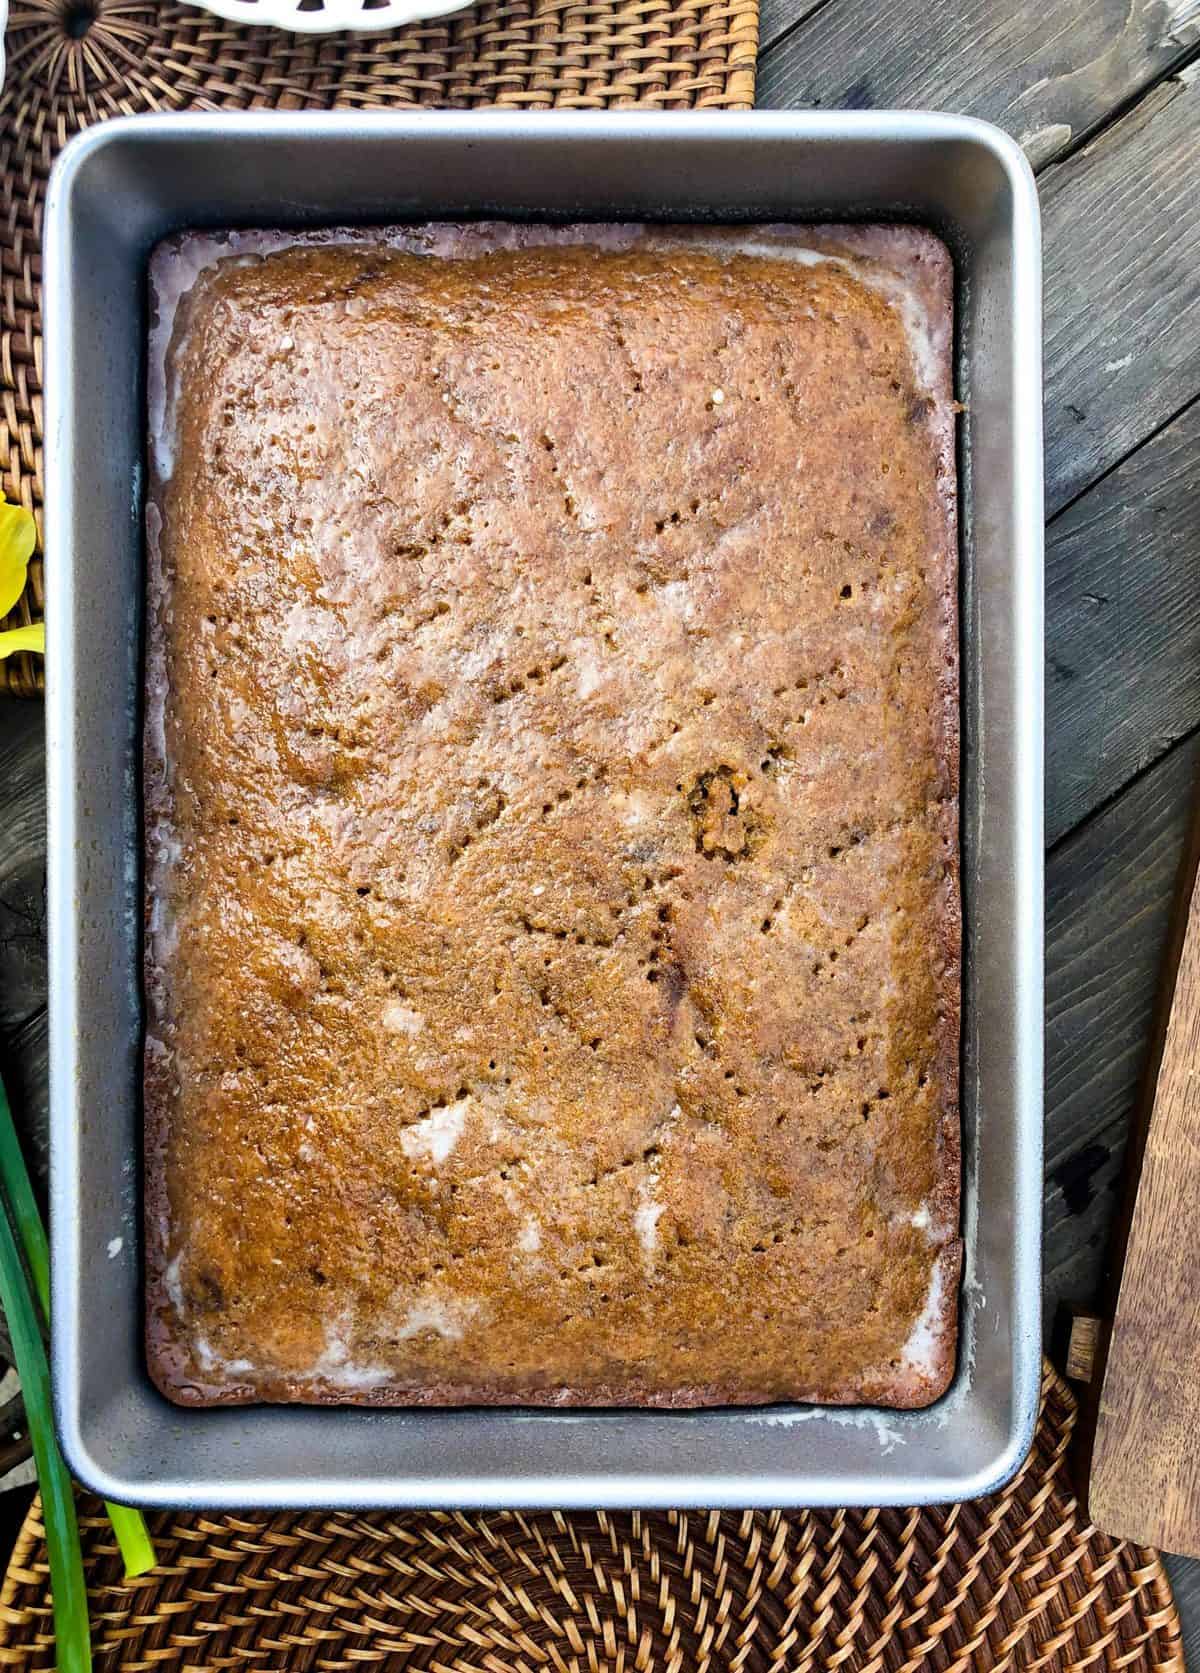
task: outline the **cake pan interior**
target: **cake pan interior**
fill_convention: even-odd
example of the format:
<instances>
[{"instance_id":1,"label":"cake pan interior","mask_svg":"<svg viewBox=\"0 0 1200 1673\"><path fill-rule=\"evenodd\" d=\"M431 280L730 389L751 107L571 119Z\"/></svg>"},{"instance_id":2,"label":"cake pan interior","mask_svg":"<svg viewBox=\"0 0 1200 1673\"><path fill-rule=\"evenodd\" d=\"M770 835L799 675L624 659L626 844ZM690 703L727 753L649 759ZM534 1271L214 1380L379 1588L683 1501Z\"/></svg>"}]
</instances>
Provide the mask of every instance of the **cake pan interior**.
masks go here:
<instances>
[{"instance_id":1,"label":"cake pan interior","mask_svg":"<svg viewBox=\"0 0 1200 1673\"><path fill-rule=\"evenodd\" d=\"M53 1303L56 1410L66 1456L79 1478L106 1497L162 1506L731 1506L941 1502L985 1493L1013 1472L1033 1435L1040 1362L1042 703L1039 260L1036 195L1019 151L994 130L964 119L911 114L631 115L425 113L406 116L161 117L110 122L74 141L55 170L46 211L46 415ZM966 933L963 1084L965 1274L958 1373L949 1394L926 1413L783 1407L685 1412L268 1408L179 1411L149 1384L140 1343L140 691L146 259L156 240L178 227L339 224L489 215L535 219L771 220L902 218L934 227L956 258L959 396L967 405L960 456L962 518L963 874Z\"/></svg>"}]
</instances>

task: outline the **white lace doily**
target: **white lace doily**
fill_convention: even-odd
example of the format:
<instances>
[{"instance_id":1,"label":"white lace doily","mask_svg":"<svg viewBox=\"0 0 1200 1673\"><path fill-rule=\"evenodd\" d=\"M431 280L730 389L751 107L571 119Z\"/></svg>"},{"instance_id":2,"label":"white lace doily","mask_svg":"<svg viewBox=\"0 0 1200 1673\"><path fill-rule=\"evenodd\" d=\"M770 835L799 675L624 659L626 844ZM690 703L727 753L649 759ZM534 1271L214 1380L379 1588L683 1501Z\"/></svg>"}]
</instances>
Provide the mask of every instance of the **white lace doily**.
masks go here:
<instances>
[{"instance_id":1,"label":"white lace doily","mask_svg":"<svg viewBox=\"0 0 1200 1673\"><path fill-rule=\"evenodd\" d=\"M337 30L378 31L463 9L471 0L191 0L195 4L225 19L240 22L265 24L288 30L309 33L325 33Z\"/></svg>"}]
</instances>

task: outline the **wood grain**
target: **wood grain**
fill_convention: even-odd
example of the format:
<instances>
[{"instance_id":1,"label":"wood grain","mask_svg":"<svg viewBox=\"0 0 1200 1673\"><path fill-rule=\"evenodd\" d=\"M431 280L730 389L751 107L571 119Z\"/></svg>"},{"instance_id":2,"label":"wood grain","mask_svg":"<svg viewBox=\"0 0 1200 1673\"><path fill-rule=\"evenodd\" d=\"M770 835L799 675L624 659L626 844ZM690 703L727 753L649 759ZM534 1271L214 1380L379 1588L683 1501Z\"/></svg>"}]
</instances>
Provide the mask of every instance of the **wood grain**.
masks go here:
<instances>
[{"instance_id":1,"label":"wood grain","mask_svg":"<svg viewBox=\"0 0 1200 1673\"><path fill-rule=\"evenodd\" d=\"M31 1172L44 1206L48 1173L48 1049L46 1019L44 727L42 705L34 700L0 697L0 1015L0 1067ZM10 1359L7 1326L0 1316L0 1354Z\"/></svg>"},{"instance_id":2,"label":"wood grain","mask_svg":"<svg viewBox=\"0 0 1200 1673\"><path fill-rule=\"evenodd\" d=\"M1103 1287L1110 1229L1120 1182L1125 1139L1146 1059L1180 863L1189 839L1200 776L1200 736L1177 746L1135 785L1057 848L1047 863L1046 984L1046 1181L1044 1203L1044 1296L1048 1323L1063 1303L1092 1304Z\"/></svg>"},{"instance_id":3,"label":"wood grain","mask_svg":"<svg viewBox=\"0 0 1200 1673\"><path fill-rule=\"evenodd\" d=\"M875 0L835 0L813 12L812 0L763 0L758 101L759 106L892 107L939 108L970 113L1001 124L1023 144L1035 167L1062 153L1184 57L1200 38L1200 11L1187 0L1005 0L895 0L883 7Z\"/></svg>"},{"instance_id":4,"label":"wood grain","mask_svg":"<svg viewBox=\"0 0 1200 1673\"><path fill-rule=\"evenodd\" d=\"M1197 514L1197 470L1200 459L1200 405L1200 400L1066 510L1048 529L1046 557L1046 835L1052 845L1200 723L1200 518Z\"/></svg>"},{"instance_id":5,"label":"wood grain","mask_svg":"<svg viewBox=\"0 0 1200 1673\"><path fill-rule=\"evenodd\" d=\"M1105 1532L1182 1554L1200 1556L1200 883L1193 882L1187 925L1158 1073L1096 1423L1088 1496L1091 1517Z\"/></svg>"},{"instance_id":6,"label":"wood grain","mask_svg":"<svg viewBox=\"0 0 1200 1673\"><path fill-rule=\"evenodd\" d=\"M1072 1319L1064 1373L1069 1380L1087 1383L1091 1381L1096 1367L1096 1360L1103 1328L1102 1322L1096 1315L1080 1313Z\"/></svg>"},{"instance_id":7,"label":"wood grain","mask_svg":"<svg viewBox=\"0 0 1200 1673\"><path fill-rule=\"evenodd\" d=\"M1184 408L1200 389L1200 76L1195 68L1164 82L1084 150L1047 170L1041 180L1045 251L1046 493L1048 514L1058 510Z\"/></svg>"},{"instance_id":8,"label":"wood grain","mask_svg":"<svg viewBox=\"0 0 1200 1673\"><path fill-rule=\"evenodd\" d=\"M37 702L7 699L0 701L0 859L0 1038L17 1029L46 1002L45 897L45 862L46 840L42 706Z\"/></svg>"},{"instance_id":9,"label":"wood grain","mask_svg":"<svg viewBox=\"0 0 1200 1673\"><path fill-rule=\"evenodd\" d=\"M785 35L794 34L818 12L835 4L837 0L776 0L768 19L765 8L760 5L759 74L768 49ZM756 84L756 106L761 106L762 100L758 97Z\"/></svg>"},{"instance_id":10,"label":"wood grain","mask_svg":"<svg viewBox=\"0 0 1200 1673\"><path fill-rule=\"evenodd\" d=\"M43 1215L46 1216L49 1173L49 1110L48 1075L49 1063L47 1013L44 1007L35 1012L13 1032L6 1032L0 1039L4 1084L34 1188L40 1199ZM11 1363L11 1348L6 1321L0 1313L0 1354ZM31 707L29 699L14 699Z\"/></svg>"}]
</instances>

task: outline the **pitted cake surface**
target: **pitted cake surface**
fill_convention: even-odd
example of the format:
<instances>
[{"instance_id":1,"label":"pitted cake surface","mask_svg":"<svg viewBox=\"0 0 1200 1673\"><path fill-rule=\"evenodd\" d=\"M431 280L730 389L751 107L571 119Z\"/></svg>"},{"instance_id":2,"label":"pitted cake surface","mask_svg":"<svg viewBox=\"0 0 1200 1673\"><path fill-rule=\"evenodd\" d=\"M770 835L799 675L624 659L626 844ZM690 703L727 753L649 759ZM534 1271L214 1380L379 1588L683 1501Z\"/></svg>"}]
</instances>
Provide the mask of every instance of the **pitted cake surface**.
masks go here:
<instances>
[{"instance_id":1,"label":"pitted cake surface","mask_svg":"<svg viewBox=\"0 0 1200 1673\"><path fill-rule=\"evenodd\" d=\"M147 1343L155 1380L175 1401L683 1404L811 1399L915 1405L937 1396L953 1371L958 1270L958 1078L957 643L949 256L932 236L909 228L549 229L474 226L312 237L183 235L155 255L146 731Z\"/></svg>"}]
</instances>

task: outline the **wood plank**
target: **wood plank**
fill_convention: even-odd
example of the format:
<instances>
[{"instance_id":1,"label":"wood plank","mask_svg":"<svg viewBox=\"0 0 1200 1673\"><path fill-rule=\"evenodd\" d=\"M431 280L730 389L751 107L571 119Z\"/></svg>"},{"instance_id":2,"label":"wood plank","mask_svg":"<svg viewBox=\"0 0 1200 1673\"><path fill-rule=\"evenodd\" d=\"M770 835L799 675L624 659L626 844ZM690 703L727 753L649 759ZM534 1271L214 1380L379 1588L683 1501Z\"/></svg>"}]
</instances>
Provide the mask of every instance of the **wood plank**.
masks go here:
<instances>
[{"instance_id":1,"label":"wood plank","mask_svg":"<svg viewBox=\"0 0 1200 1673\"><path fill-rule=\"evenodd\" d=\"M1200 1562L1190 1559L1164 1555L1164 1561L1171 1583L1183 1630L1183 1649L1186 1667L1194 1669L1200 1666Z\"/></svg>"},{"instance_id":2,"label":"wood plank","mask_svg":"<svg viewBox=\"0 0 1200 1673\"><path fill-rule=\"evenodd\" d=\"M48 1173L48 1051L45 1008L46 994L44 719L41 702L0 697L0 1011L0 1067L30 1169L44 1204ZM6 1362L12 1360L6 1327L0 1318L0 1354Z\"/></svg>"},{"instance_id":3,"label":"wood plank","mask_svg":"<svg viewBox=\"0 0 1200 1673\"><path fill-rule=\"evenodd\" d=\"M46 1213L49 1173L49 1094L48 1079L49 1057L47 1011L43 1006L17 1028L0 1036L4 1082L32 1181Z\"/></svg>"},{"instance_id":4,"label":"wood plank","mask_svg":"<svg viewBox=\"0 0 1200 1673\"><path fill-rule=\"evenodd\" d=\"M1182 944L1141 1159L1140 1176L1121 1271L1119 1296L1109 1341L1092 1447L1088 1489L1089 1515L1105 1532L1146 1545L1200 1558L1200 1286L1200 1081L1200 891L1193 876ZM1127 1150L1126 1174L1132 1180L1135 1157Z\"/></svg>"},{"instance_id":5,"label":"wood plank","mask_svg":"<svg viewBox=\"0 0 1200 1673\"><path fill-rule=\"evenodd\" d=\"M1071 1321L1068 1349L1064 1367L1064 1374L1068 1380L1084 1383L1090 1383L1096 1368L1097 1358L1102 1346L1103 1327L1101 1319L1095 1314L1077 1313Z\"/></svg>"},{"instance_id":6,"label":"wood plank","mask_svg":"<svg viewBox=\"0 0 1200 1673\"><path fill-rule=\"evenodd\" d=\"M794 31L816 13L835 2L835 0L774 0L774 7L771 13L768 32L768 20L760 6L759 58L761 63L767 48L784 34ZM756 104L761 104L761 99L756 97Z\"/></svg>"},{"instance_id":7,"label":"wood plank","mask_svg":"<svg viewBox=\"0 0 1200 1673\"><path fill-rule=\"evenodd\" d=\"M41 702L14 698L0 699L0 786L4 786L0 809L0 1038L17 1029L45 1004L46 990L44 728Z\"/></svg>"},{"instance_id":8,"label":"wood plank","mask_svg":"<svg viewBox=\"0 0 1200 1673\"><path fill-rule=\"evenodd\" d=\"M1180 744L1120 798L1060 845L1047 864L1046 991L1046 1182L1044 1205L1044 1295L1048 1323L1064 1301L1090 1306L1100 1293L1127 1129L1136 1101L1149 1038L1180 863L1189 836L1200 783L1200 736Z\"/></svg>"},{"instance_id":9,"label":"wood plank","mask_svg":"<svg viewBox=\"0 0 1200 1673\"><path fill-rule=\"evenodd\" d=\"M1199 64L1164 82L1082 152L1047 170L1041 181L1045 239L1046 331L1045 339L1047 511L1055 512L1167 422L1200 391L1200 127L1200 68Z\"/></svg>"},{"instance_id":10,"label":"wood plank","mask_svg":"<svg viewBox=\"0 0 1200 1673\"><path fill-rule=\"evenodd\" d=\"M1200 459L1200 405L1200 401L1074 503L1049 527L1046 559L1047 724L1046 819L1048 844L1056 841L1200 723L1200 522L1197 516L1197 463Z\"/></svg>"},{"instance_id":11,"label":"wood plank","mask_svg":"<svg viewBox=\"0 0 1200 1673\"><path fill-rule=\"evenodd\" d=\"M1039 0L895 0L883 7L874 0L834 0L811 15L811 0L763 0L757 104L764 107L937 108L971 113L1002 125L1022 143L1036 167L1061 154L1181 59L1200 39L1200 9L1193 0L1062 0L1050 6Z\"/></svg>"},{"instance_id":12,"label":"wood plank","mask_svg":"<svg viewBox=\"0 0 1200 1673\"><path fill-rule=\"evenodd\" d=\"M1200 778L1200 739L1193 738L1175 748L1147 775L1049 856L1047 871L1047 1146L1044 1215L1044 1298L1048 1327L1064 1302L1093 1303L1103 1291L1109 1228L1119 1190L1125 1133L1136 1102L1169 928L1179 863L1188 841ZM1187 1661L1200 1667L1200 1562L1167 1559L1183 1623Z\"/></svg>"},{"instance_id":13,"label":"wood plank","mask_svg":"<svg viewBox=\"0 0 1200 1673\"><path fill-rule=\"evenodd\" d=\"M1064 1302L1095 1302L1104 1287L1108 1235L1119 1190L1125 1133L1136 1101L1156 997L1180 859L1187 843L1200 777L1200 739L1179 745L1120 799L1063 843L1047 862L1047 1145L1044 1211L1044 1295L1048 1328ZM1168 1557L1167 1564L1181 1617L1188 1665L1200 1666L1200 1562Z\"/></svg>"},{"instance_id":14,"label":"wood plank","mask_svg":"<svg viewBox=\"0 0 1200 1673\"><path fill-rule=\"evenodd\" d=\"M44 1007L31 1014L17 1029L0 1033L0 1059L5 1087L32 1181L46 1216L49 1169L49 1111L47 1014ZM12 1356L6 1321L0 1313L0 1358L11 1364Z\"/></svg>"}]
</instances>

